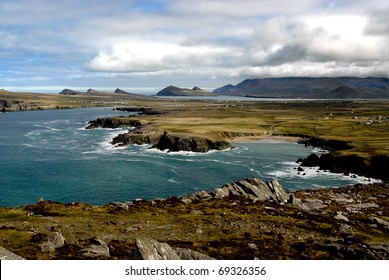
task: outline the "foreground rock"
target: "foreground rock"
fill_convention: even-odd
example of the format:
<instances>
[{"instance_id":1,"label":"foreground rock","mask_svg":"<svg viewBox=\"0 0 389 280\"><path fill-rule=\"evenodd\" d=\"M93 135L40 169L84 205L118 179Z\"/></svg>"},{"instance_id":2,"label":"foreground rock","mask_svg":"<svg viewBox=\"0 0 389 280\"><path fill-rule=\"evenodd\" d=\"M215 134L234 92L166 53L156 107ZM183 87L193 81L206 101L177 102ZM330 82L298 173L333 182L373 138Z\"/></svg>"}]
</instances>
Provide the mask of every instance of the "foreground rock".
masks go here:
<instances>
[{"instance_id":1,"label":"foreground rock","mask_svg":"<svg viewBox=\"0 0 389 280\"><path fill-rule=\"evenodd\" d=\"M149 201L140 199L124 202L116 202L100 206L93 206L82 203L61 203L49 201L41 201L35 204L12 208L0 208L0 245L25 259L118 259L129 260L152 259L339 259L367 259L378 260L389 259L389 188L387 184L356 185L337 188L311 190L285 191L276 179L268 182L255 178L247 178L217 188L212 191L200 191L190 195ZM53 250L42 250L41 244L56 239L60 241Z\"/></svg>"},{"instance_id":2,"label":"foreground rock","mask_svg":"<svg viewBox=\"0 0 389 280\"><path fill-rule=\"evenodd\" d=\"M141 238L136 238L136 245L143 260L212 260L213 258L198 252L189 249L177 248L173 248L166 243L162 243L147 237Z\"/></svg>"},{"instance_id":3,"label":"foreground rock","mask_svg":"<svg viewBox=\"0 0 389 280\"><path fill-rule=\"evenodd\" d=\"M21 257L8 250L3 247L0 246L0 260L23 260L25 259Z\"/></svg>"},{"instance_id":4,"label":"foreground rock","mask_svg":"<svg viewBox=\"0 0 389 280\"><path fill-rule=\"evenodd\" d=\"M199 192L183 197L183 202L192 202L202 200L213 199L211 198L221 199L230 198L228 199L239 198L249 199L252 201L269 201L274 202L280 204L284 204L292 201L291 194L287 194L277 180L273 180L269 182L264 182L258 178L252 177L253 178L244 179L233 183L227 184L208 193L204 191Z\"/></svg>"}]
</instances>

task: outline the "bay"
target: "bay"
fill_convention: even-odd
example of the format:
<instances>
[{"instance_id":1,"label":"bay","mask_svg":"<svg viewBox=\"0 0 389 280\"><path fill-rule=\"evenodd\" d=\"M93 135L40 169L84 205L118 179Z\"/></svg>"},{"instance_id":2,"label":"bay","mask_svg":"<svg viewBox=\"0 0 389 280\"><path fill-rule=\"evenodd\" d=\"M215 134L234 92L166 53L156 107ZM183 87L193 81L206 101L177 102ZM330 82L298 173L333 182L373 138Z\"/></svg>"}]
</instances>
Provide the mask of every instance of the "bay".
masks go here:
<instances>
[{"instance_id":1,"label":"bay","mask_svg":"<svg viewBox=\"0 0 389 280\"><path fill-rule=\"evenodd\" d=\"M125 113L107 108L84 108L82 109L40 111L9 113L0 114L0 206L9 207L34 203L40 198L62 202L71 202L78 201L98 205L116 201L129 201L137 198L148 199L164 198L175 195L180 196L202 190L209 191L226 183L253 176L266 180L277 178L286 189L320 188L341 186L358 182L367 182L367 178L346 176L319 171L314 168L305 168L304 172L297 172L297 159L318 151L292 142L263 141L247 143L235 143L233 150L213 151L205 154L191 153L168 153L151 149L147 145L116 148L109 143L113 137L128 129L104 129L86 130L87 122L102 117L123 115Z\"/></svg>"}]
</instances>

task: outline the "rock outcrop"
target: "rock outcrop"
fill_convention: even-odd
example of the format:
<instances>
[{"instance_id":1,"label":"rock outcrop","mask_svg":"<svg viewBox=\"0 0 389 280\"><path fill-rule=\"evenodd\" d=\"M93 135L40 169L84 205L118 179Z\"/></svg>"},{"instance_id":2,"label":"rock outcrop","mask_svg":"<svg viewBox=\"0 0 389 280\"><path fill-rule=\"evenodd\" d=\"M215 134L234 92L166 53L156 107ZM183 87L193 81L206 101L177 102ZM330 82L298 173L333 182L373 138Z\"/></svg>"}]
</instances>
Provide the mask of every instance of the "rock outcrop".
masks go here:
<instances>
[{"instance_id":1,"label":"rock outcrop","mask_svg":"<svg viewBox=\"0 0 389 280\"><path fill-rule=\"evenodd\" d=\"M343 173L347 174L352 173L367 177L371 177L383 180L389 180L389 174L387 171L387 166L389 166L389 157L382 155L374 156L376 155L366 156L354 154L343 155L338 152L342 150L347 150L352 148L346 141L321 139L316 137L305 138L298 142L307 146L317 147L330 151L319 156L316 154L312 154L305 158L297 161L302 166L313 167L318 166L320 169L329 171L335 173Z\"/></svg>"},{"instance_id":2,"label":"rock outcrop","mask_svg":"<svg viewBox=\"0 0 389 280\"><path fill-rule=\"evenodd\" d=\"M190 137L168 134L167 132L163 132L165 133L161 136L156 144L151 147L156 148L160 150L166 150L169 152L187 151L190 152L198 152L202 153L207 152L211 150L220 150L227 149L232 147L228 142L220 140L218 141L213 141L209 139L202 137L188 136Z\"/></svg>"},{"instance_id":3,"label":"rock outcrop","mask_svg":"<svg viewBox=\"0 0 389 280\"><path fill-rule=\"evenodd\" d=\"M89 122L87 127L86 128L86 129L105 128L111 128L130 127L140 127L142 123L136 120L121 119L115 118L100 118Z\"/></svg>"},{"instance_id":4,"label":"rock outcrop","mask_svg":"<svg viewBox=\"0 0 389 280\"><path fill-rule=\"evenodd\" d=\"M161 136L161 135L155 127L151 125L140 125L138 126L134 125L136 128L125 133L120 134L113 138L114 139L110 142L112 145L121 146L133 145L135 144L137 145L152 144L156 143Z\"/></svg>"},{"instance_id":5,"label":"rock outcrop","mask_svg":"<svg viewBox=\"0 0 389 280\"><path fill-rule=\"evenodd\" d=\"M160 242L150 238L143 237L136 239L136 245L139 252L143 260L212 260L214 259L206 255L190 249L178 248L173 248L166 243Z\"/></svg>"},{"instance_id":6,"label":"rock outcrop","mask_svg":"<svg viewBox=\"0 0 389 280\"><path fill-rule=\"evenodd\" d=\"M347 174L352 173L367 177L377 178L385 181L389 180L389 174L387 171L387 166L389 166L389 157L385 156L374 156L366 157L358 155L341 155L335 152L330 152L332 153L323 154L319 157L318 155L314 154L309 155L307 158L299 160L302 166L313 167L318 166L322 170L326 170L335 173L343 173Z\"/></svg>"}]
</instances>

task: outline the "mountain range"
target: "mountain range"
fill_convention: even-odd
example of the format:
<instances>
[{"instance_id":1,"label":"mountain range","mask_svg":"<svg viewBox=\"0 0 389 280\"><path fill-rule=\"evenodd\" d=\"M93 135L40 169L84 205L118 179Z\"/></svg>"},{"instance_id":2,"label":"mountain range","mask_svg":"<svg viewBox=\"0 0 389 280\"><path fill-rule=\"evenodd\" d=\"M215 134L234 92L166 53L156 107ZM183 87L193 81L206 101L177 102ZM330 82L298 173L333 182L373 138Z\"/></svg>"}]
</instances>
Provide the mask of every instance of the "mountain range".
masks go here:
<instances>
[{"instance_id":1,"label":"mountain range","mask_svg":"<svg viewBox=\"0 0 389 280\"><path fill-rule=\"evenodd\" d=\"M334 78L326 77L321 77L317 78L311 77L287 77L285 78L271 78L247 79L236 85L228 85L215 89L213 93L219 95L232 95L265 98L310 98L327 99L336 98L334 99L351 98L371 99L380 98L389 98L389 82L388 78L370 77L365 78L349 77L338 77Z\"/></svg>"}]
</instances>

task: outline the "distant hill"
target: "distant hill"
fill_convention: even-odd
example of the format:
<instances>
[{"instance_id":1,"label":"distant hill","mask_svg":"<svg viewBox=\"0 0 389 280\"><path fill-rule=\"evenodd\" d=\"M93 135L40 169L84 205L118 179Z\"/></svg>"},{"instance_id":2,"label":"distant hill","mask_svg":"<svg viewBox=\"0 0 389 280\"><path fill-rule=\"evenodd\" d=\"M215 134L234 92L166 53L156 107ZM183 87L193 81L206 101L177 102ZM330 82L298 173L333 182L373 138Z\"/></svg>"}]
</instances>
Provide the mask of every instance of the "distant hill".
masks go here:
<instances>
[{"instance_id":1,"label":"distant hill","mask_svg":"<svg viewBox=\"0 0 389 280\"><path fill-rule=\"evenodd\" d=\"M59 94L64 95L77 95L81 94L86 95L99 95L116 94L124 94L138 96L137 94L127 92L118 88L113 92L103 91L98 91L91 88L90 88L85 92L77 91L69 89L65 89L60 92Z\"/></svg>"},{"instance_id":2,"label":"distant hill","mask_svg":"<svg viewBox=\"0 0 389 280\"><path fill-rule=\"evenodd\" d=\"M288 77L286 78L274 78L252 79L247 79L236 85L227 85L214 90L213 93L220 95L233 95L259 97L290 98L364 98L368 99L383 98L389 98L389 82L388 78L366 77L368 78L342 77L330 78L324 77L320 78L304 77Z\"/></svg>"},{"instance_id":3,"label":"distant hill","mask_svg":"<svg viewBox=\"0 0 389 280\"><path fill-rule=\"evenodd\" d=\"M63 90L58 94L63 95L72 95L85 94L82 92L69 89L65 89Z\"/></svg>"},{"instance_id":4,"label":"distant hill","mask_svg":"<svg viewBox=\"0 0 389 280\"><path fill-rule=\"evenodd\" d=\"M196 86L195 87L191 89L175 87L176 86L168 86L157 93L157 96L210 96L215 95L210 92L200 88Z\"/></svg>"},{"instance_id":5,"label":"distant hill","mask_svg":"<svg viewBox=\"0 0 389 280\"><path fill-rule=\"evenodd\" d=\"M121 89L117 88L116 89L114 92L114 93L123 94L133 94L131 93L130 93Z\"/></svg>"}]
</instances>

